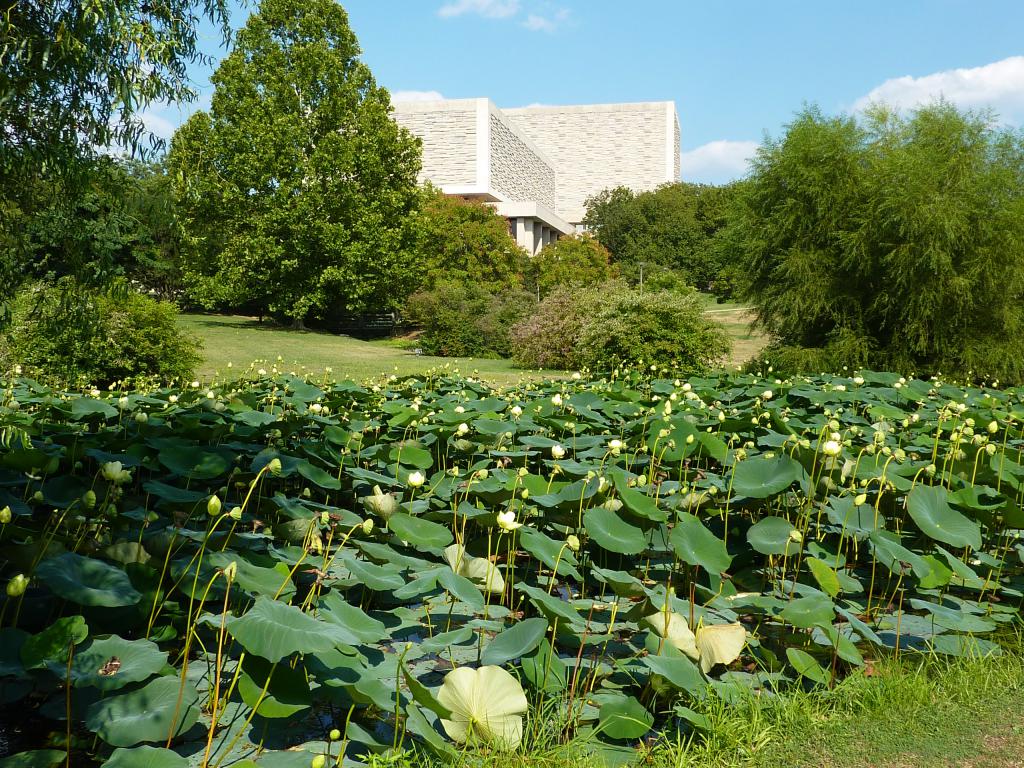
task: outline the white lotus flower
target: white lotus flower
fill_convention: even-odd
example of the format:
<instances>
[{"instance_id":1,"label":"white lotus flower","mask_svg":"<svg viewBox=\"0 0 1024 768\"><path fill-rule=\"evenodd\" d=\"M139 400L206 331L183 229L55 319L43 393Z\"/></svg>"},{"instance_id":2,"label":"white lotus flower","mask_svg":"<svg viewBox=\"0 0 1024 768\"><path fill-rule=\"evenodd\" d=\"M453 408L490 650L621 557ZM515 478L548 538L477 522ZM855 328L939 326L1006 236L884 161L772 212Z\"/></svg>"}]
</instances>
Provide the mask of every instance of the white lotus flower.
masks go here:
<instances>
[{"instance_id":1,"label":"white lotus flower","mask_svg":"<svg viewBox=\"0 0 1024 768\"><path fill-rule=\"evenodd\" d=\"M553 458L557 460L563 458L566 454L566 450L561 444L557 444L551 447L551 454Z\"/></svg>"},{"instance_id":2,"label":"white lotus flower","mask_svg":"<svg viewBox=\"0 0 1024 768\"><path fill-rule=\"evenodd\" d=\"M125 469L120 461L111 461L103 464L101 468L101 473L106 480L116 485L120 485L131 481L131 474L129 470Z\"/></svg>"},{"instance_id":3,"label":"white lotus flower","mask_svg":"<svg viewBox=\"0 0 1024 768\"><path fill-rule=\"evenodd\" d=\"M509 510L497 515L497 526L503 531L510 532L522 527L522 523L515 522L515 512Z\"/></svg>"},{"instance_id":4,"label":"white lotus flower","mask_svg":"<svg viewBox=\"0 0 1024 768\"><path fill-rule=\"evenodd\" d=\"M488 593L502 593L506 586L501 573L496 565L486 558L475 557L467 553L462 545L452 544L444 550L444 558L455 573L468 579Z\"/></svg>"},{"instance_id":5,"label":"white lotus flower","mask_svg":"<svg viewBox=\"0 0 1024 768\"><path fill-rule=\"evenodd\" d=\"M822 451L826 456L835 457L841 453L841 444L835 440L827 440L822 447Z\"/></svg>"},{"instance_id":6,"label":"white lotus flower","mask_svg":"<svg viewBox=\"0 0 1024 768\"><path fill-rule=\"evenodd\" d=\"M477 740L508 749L515 749L522 741L523 717L529 707L521 684L510 674L498 666L484 666L477 669L460 667L448 673L437 695L438 701L451 712L451 718L441 720L444 730L453 741L460 743Z\"/></svg>"},{"instance_id":7,"label":"white lotus flower","mask_svg":"<svg viewBox=\"0 0 1024 768\"><path fill-rule=\"evenodd\" d=\"M664 638L666 642L695 661L699 661L702 671L706 674L717 664L729 665L738 658L746 642L746 631L740 623L699 626L695 635L691 630L684 616L670 610L663 610L641 619L641 625L650 627L658 636Z\"/></svg>"},{"instance_id":8,"label":"white lotus flower","mask_svg":"<svg viewBox=\"0 0 1024 768\"><path fill-rule=\"evenodd\" d=\"M425 482L425 477L423 473L419 471L415 471L410 473L407 479L407 484L413 488L420 488Z\"/></svg>"}]
</instances>

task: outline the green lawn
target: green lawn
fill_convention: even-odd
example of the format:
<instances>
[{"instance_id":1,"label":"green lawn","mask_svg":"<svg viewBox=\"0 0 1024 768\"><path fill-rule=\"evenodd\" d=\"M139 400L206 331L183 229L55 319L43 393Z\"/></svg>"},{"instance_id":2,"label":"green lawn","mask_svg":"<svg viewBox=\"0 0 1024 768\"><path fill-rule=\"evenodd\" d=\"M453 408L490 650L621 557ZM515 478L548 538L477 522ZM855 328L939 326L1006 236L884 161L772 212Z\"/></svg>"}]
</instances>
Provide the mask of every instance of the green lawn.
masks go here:
<instances>
[{"instance_id":1,"label":"green lawn","mask_svg":"<svg viewBox=\"0 0 1024 768\"><path fill-rule=\"evenodd\" d=\"M229 362L235 371L264 368L268 371L276 364L281 371L322 373L328 367L338 379L349 378L359 381L390 374L405 375L423 373L433 368L448 366L466 375L474 375L497 384L516 382L527 374L513 367L510 361L466 358L442 358L415 354L410 350L400 348L389 340L368 342L341 335L311 331L298 331L240 316L184 314L179 318L182 326L202 339L204 360L198 374L207 380L218 373L227 374ZM559 375L559 371L546 374Z\"/></svg>"},{"instance_id":2,"label":"green lawn","mask_svg":"<svg viewBox=\"0 0 1024 768\"><path fill-rule=\"evenodd\" d=\"M390 374L405 375L423 373L438 367L447 366L496 384L513 383L527 376L559 376L565 372L554 371L530 373L514 368L509 360L461 358L441 358L416 354L395 340L363 341L347 336L314 331L297 331L267 322L261 324L253 318L229 315L183 314L180 319L182 326L203 340L203 360L198 374L205 379L227 372L229 362L235 371L264 368L269 371L276 363L279 370L320 373L329 367L335 377L362 380ZM733 342L733 351L727 363L736 366L754 355L765 345L765 338L749 328L751 316L748 308L739 304L709 304L707 314L724 325Z\"/></svg>"}]
</instances>

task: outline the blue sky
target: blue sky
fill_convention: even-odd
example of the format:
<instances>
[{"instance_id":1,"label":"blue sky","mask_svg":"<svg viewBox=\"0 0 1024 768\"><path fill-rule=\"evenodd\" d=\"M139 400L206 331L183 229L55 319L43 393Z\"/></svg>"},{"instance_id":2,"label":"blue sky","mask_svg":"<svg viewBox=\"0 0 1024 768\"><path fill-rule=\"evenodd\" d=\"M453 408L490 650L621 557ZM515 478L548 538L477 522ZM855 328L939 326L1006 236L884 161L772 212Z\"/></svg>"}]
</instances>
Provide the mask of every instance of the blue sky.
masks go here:
<instances>
[{"instance_id":1,"label":"blue sky","mask_svg":"<svg viewBox=\"0 0 1024 768\"><path fill-rule=\"evenodd\" d=\"M766 134L777 135L803 103L816 103L830 113L858 109L874 97L905 107L942 95L963 106L996 109L1007 124L1024 125L1024 1L1015 0L635 0L343 0L375 78L398 98L488 96L500 106L675 100L682 130L683 178L689 181L722 182L744 174L746 159ZM167 135L191 110L173 107L151 111L148 122L155 132ZM209 70L194 70L202 107L209 99ZM240 25L255 5L237 3L232 23ZM202 36L211 54L223 56L212 30Z\"/></svg>"}]
</instances>

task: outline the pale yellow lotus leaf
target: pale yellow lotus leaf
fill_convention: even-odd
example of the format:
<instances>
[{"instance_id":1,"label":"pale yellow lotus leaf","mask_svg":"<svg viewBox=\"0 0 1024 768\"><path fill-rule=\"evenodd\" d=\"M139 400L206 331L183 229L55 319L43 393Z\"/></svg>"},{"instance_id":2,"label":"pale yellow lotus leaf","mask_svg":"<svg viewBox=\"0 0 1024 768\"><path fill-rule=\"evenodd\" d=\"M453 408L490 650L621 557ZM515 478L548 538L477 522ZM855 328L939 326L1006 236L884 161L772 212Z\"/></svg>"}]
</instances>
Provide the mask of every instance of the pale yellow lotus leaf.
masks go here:
<instances>
[{"instance_id":1,"label":"pale yellow lotus leaf","mask_svg":"<svg viewBox=\"0 0 1024 768\"><path fill-rule=\"evenodd\" d=\"M513 749L521 743L523 726L522 716L529 707L521 684L510 674L498 666L484 666L477 669L460 667L447 674L437 696L438 701L451 712L451 719L441 719L442 726L450 738L459 743L475 740L487 742L502 748Z\"/></svg>"},{"instance_id":2,"label":"pale yellow lotus leaf","mask_svg":"<svg viewBox=\"0 0 1024 768\"><path fill-rule=\"evenodd\" d=\"M494 593L502 593L506 586L501 573L496 565L486 558L480 558L469 555L460 544L452 544L444 550L444 558L455 573L468 579L487 592Z\"/></svg>"},{"instance_id":3,"label":"pale yellow lotus leaf","mask_svg":"<svg viewBox=\"0 0 1024 768\"><path fill-rule=\"evenodd\" d=\"M660 637L664 638L670 645L696 661L699 656L694 636L684 616L670 610L663 610L643 618L641 624L648 626Z\"/></svg>"},{"instance_id":4,"label":"pale yellow lotus leaf","mask_svg":"<svg viewBox=\"0 0 1024 768\"><path fill-rule=\"evenodd\" d=\"M729 665L738 658L746 642L746 631L740 623L731 624L703 625L698 628L696 635L696 647L699 653L700 664L703 672L706 673L717 664Z\"/></svg>"}]
</instances>

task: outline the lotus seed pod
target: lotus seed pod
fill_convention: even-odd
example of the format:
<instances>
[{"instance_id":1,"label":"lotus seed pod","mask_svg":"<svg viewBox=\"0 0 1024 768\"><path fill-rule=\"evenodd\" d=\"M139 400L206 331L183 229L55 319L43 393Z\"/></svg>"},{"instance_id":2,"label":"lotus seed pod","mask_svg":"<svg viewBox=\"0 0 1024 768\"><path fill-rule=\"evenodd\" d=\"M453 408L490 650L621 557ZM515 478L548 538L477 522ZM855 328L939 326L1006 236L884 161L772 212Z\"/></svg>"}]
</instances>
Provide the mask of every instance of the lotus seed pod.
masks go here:
<instances>
[{"instance_id":1,"label":"lotus seed pod","mask_svg":"<svg viewBox=\"0 0 1024 768\"><path fill-rule=\"evenodd\" d=\"M370 535L374 528L374 522L372 518L366 518L363 522L361 526L362 530L365 535Z\"/></svg>"},{"instance_id":2,"label":"lotus seed pod","mask_svg":"<svg viewBox=\"0 0 1024 768\"><path fill-rule=\"evenodd\" d=\"M268 463L267 468L270 473L276 476L281 474L282 468L282 464L279 458L275 457Z\"/></svg>"},{"instance_id":3,"label":"lotus seed pod","mask_svg":"<svg viewBox=\"0 0 1024 768\"><path fill-rule=\"evenodd\" d=\"M24 594L30 580L23 574L16 574L8 583L6 587L6 593L10 598L19 597Z\"/></svg>"},{"instance_id":4,"label":"lotus seed pod","mask_svg":"<svg viewBox=\"0 0 1024 768\"><path fill-rule=\"evenodd\" d=\"M236 521L241 520L242 516L242 507L236 506L231 509L229 513L229 517Z\"/></svg>"},{"instance_id":5,"label":"lotus seed pod","mask_svg":"<svg viewBox=\"0 0 1024 768\"><path fill-rule=\"evenodd\" d=\"M232 561L223 569L223 573L229 582L233 582L237 575L237 561Z\"/></svg>"},{"instance_id":6,"label":"lotus seed pod","mask_svg":"<svg viewBox=\"0 0 1024 768\"><path fill-rule=\"evenodd\" d=\"M581 545L581 543L578 537L572 534L569 534L566 539L566 544L571 551L575 552L579 552Z\"/></svg>"}]
</instances>

